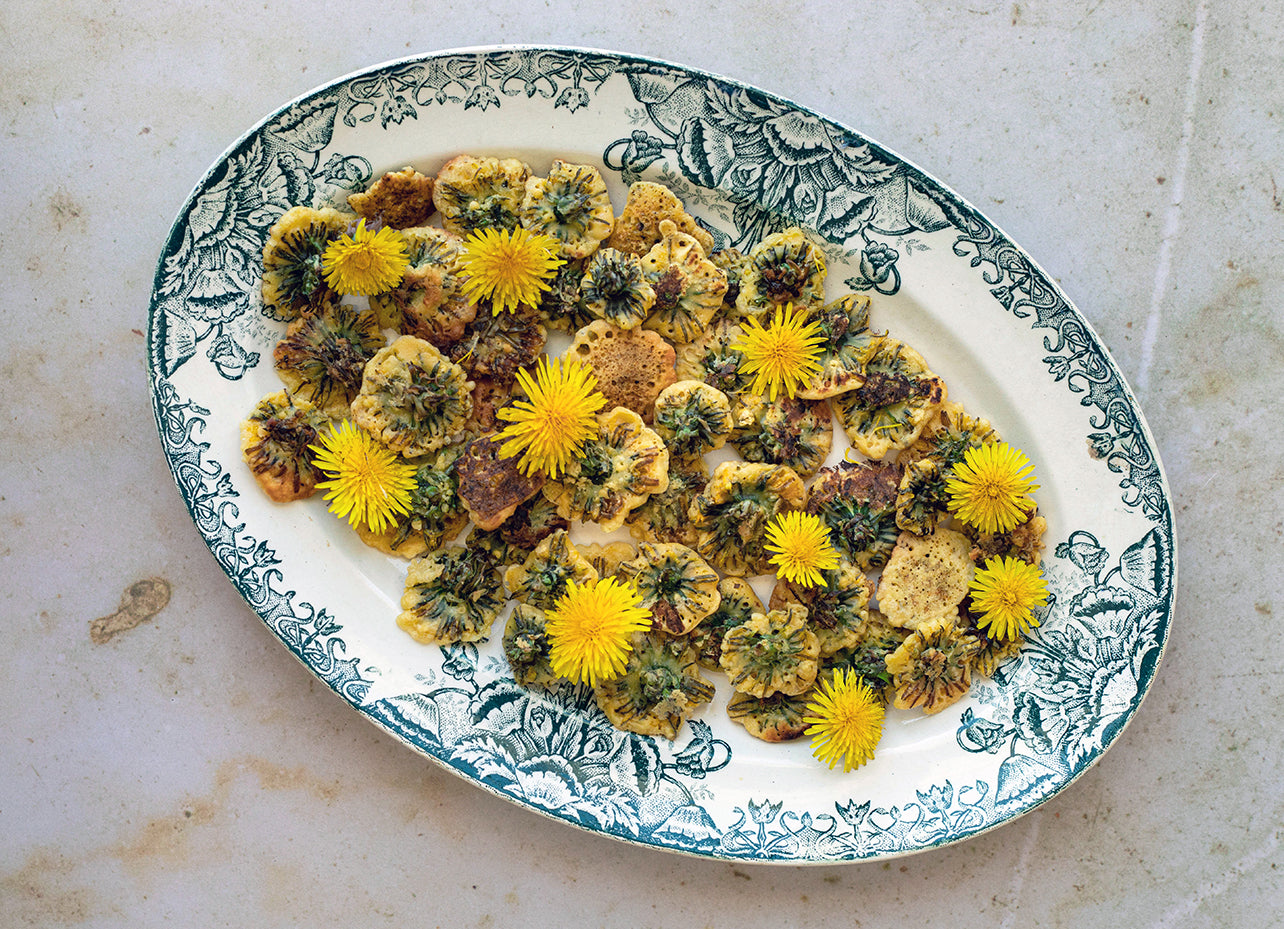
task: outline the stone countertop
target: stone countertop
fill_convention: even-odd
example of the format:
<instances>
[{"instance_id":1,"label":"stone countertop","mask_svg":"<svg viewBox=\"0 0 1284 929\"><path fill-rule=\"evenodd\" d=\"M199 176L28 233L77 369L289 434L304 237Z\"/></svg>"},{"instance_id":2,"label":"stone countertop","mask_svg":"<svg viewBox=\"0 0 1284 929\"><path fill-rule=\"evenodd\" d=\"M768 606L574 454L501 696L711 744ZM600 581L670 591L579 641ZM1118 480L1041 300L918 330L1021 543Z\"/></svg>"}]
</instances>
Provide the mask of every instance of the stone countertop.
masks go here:
<instances>
[{"instance_id":1,"label":"stone countertop","mask_svg":"<svg viewBox=\"0 0 1284 929\"><path fill-rule=\"evenodd\" d=\"M1284 686L1273 649L1281 622L1281 455L1274 442L1284 359L1284 66L1279 12L1245 1L845 3L822 0L789 10L711 0L698 12L661 0L617 6L549 0L515 13L452 0L366 9L330 3L218 6L34 2L0 10L4 45L0 267L15 290L0 320L4 439L0 446L0 577L9 644L0 665L0 926L307 925L538 926L560 924L569 908L584 926L993 926L1268 927L1283 909L1284 754L1276 717ZM681 858L588 835L501 801L426 761L367 724L283 649L227 582L193 527L160 451L148 396L144 338L154 265L173 219L193 186L233 139L283 102L350 71L415 52L501 42L587 46L656 56L758 84L860 130L959 190L1042 264L1093 324L1140 398L1170 479L1180 551L1180 590L1166 657L1145 705L1104 758L1070 788L1017 822L957 845L884 863L812 868L751 866Z\"/></svg>"}]
</instances>

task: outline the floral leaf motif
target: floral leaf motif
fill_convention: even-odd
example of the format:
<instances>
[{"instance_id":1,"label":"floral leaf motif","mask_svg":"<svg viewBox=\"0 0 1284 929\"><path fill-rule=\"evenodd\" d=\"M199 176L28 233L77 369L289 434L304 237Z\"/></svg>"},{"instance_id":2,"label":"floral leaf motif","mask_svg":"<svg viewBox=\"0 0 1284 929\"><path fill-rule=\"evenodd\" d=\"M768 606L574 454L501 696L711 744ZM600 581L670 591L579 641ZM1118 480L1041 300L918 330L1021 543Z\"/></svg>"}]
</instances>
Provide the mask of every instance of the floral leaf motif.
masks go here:
<instances>
[{"instance_id":1,"label":"floral leaf motif","mask_svg":"<svg viewBox=\"0 0 1284 929\"><path fill-rule=\"evenodd\" d=\"M950 824L955 834L964 834L985 824L988 811L984 808L989 791L989 784L979 779L972 785L966 785L959 788L957 796L961 808L953 811L950 815Z\"/></svg>"},{"instance_id":2,"label":"floral leaf motif","mask_svg":"<svg viewBox=\"0 0 1284 929\"><path fill-rule=\"evenodd\" d=\"M748 802L750 818L757 824L761 826L771 823L781 811L784 802L778 801L772 804L768 799L756 804L751 798Z\"/></svg>"},{"instance_id":3,"label":"floral leaf motif","mask_svg":"<svg viewBox=\"0 0 1284 929\"><path fill-rule=\"evenodd\" d=\"M447 674L460 680L473 682L477 668L477 659L478 651L476 645L470 644L443 646L443 669Z\"/></svg>"},{"instance_id":4,"label":"floral leaf motif","mask_svg":"<svg viewBox=\"0 0 1284 929\"><path fill-rule=\"evenodd\" d=\"M362 189L369 184L372 176L372 166L365 157L352 155L345 156L335 152L326 162L321 171L321 180L340 188L352 190Z\"/></svg>"},{"instance_id":5,"label":"floral leaf motif","mask_svg":"<svg viewBox=\"0 0 1284 929\"><path fill-rule=\"evenodd\" d=\"M380 107L380 118L381 126L386 129L390 123L399 124L406 118L417 119L417 112L414 107L409 104L405 97L398 94L386 99Z\"/></svg>"},{"instance_id":6,"label":"floral leaf motif","mask_svg":"<svg viewBox=\"0 0 1284 929\"><path fill-rule=\"evenodd\" d=\"M1025 805L1042 797L1062 780L1065 770L1048 764L1042 760L1023 755L1013 755L1001 764L998 772L996 798L1002 804L1011 803Z\"/></svg>"},{"instance_id":7,"label":"floral leaf motif","mask_svg":"<svg viewBox=\"0 0 1284 929\"><path fill-rule=\"evenodd\" d=\"M168 377L173 375L182 364L194 355L199 337L190 315L180 299L167 299L160 302L155 309L154 335L150 346L154 355L159 349L160 357L153 359L153 366Z\"/></svg>"},{"instance_id":8,"label":"floral leaf motif","mask_svg":"<svg viewBox=\"0 0 1284 929\"><path fill-rule=\"evenodd\" d=\"M1057 737L1063 730L1054 711L1049 718L1049 722L1045 725L1044 711L1045 703L1037 699L1029 692L1023 692L1017 696L1013 714L1013 720L1019 737L1036 752L1040 754L1048 754L1054 751Z\"/></svg>"},{"instance_id":9,"label":"floral leaf motif","mask_svg":"<svg viewBox=\"0 0 1284 929\"><path fill-rule=\"evenodd\" d=\"M861 831L862 826L868 818L871 808L871 801L866 801L858 806L853 798L845 804L841 803L835 803L836 809L842 819L854 828L856 832Z\"/></svg>"},{"instance_id":10,"label":"floral leaf motif","mask_svg":"<svg viewBox=\"0 0 1284 929\"><path fill-rule=\"evenodd\" d=\"M951 781L947 780L941 785L934 785L926 791L915 790L920 804L935 816L944 820L953 801L954 791Z\"/></svg>"},{"instance_id":11,"label":"floral leaf motif","mask_svg":"<svg viewBox=\"0 0 1284 929\"><path fill-rule=\"evenodd\" d=\"M522 692L516 688L492 687L479 694L479 700L472 706L472 717L474 725L498 732L507 732L520 725L522 711L528 700Z\"/></svg>"},{"instance_id":12,"label":"floral leaf motif","mask_svg":"<svg viewBox=\"0 0 1284 929\"><path fill-rule=\"evenodd\" d=\"M312 198L312 182L293 151L268 128L228 160L218 178L194 195L188 210L167 247L153 303L153 313L158 319L152 353L159 354L168 377L195 354L197 343L211 337L213 341L207 353L223 377L236 380L258 362L258 356L235 341L225 325L246 312L258 281L257 257L261 252L268 224L302 197Z\"/></svg>"},{"instance_id":13,"label":"floral leaf motif","mask_svg":"<svg viewBox=\"0 0 1284 929\"><path fill-rule=\"evenodd\" d=\"M500 54L496 60L499 73L495 79L500 91L508 96L524 95L528 100L538 94L545 98L553 97L557 91L555 76L563 76L568 59L562 54L545 55L541 54L529 55L514 52ZM564 65L559 71L558 62Z\"/></svg>"},{"instance_id":14,"label":"floral leaf motif","mask_svg":"<svg viewBox=\"0 0 1284 929\"><path fill-rule=\"evenodd\" d=\"M503 740L490 733L482 732L460 742L452 752L451 757L470 766L478 778L494 786L514 783L518 760L513 757L509 745Z\"/></svg>"},{"instance_id":15,"label":"floral leaf motif","mask_svg":"<svg viewBox=\"0 0 1284 929\"><path fill-rule=\"evenodd\" d=\"M222 376L229 380L238 380L249 370L257 365L260 357L257 352L249 352L227 335L223 333L216 338L207 351L207 356Z\"/></svg>"},{"instance_id":16,"label":"floral leaf motif","mask_svg":"<svg viewBox=\"0 0 1284 929\"><path fill-rule=\"evenodd\" d=\"M653 791L662 773L662 763L657 749L652 741L630 733L626 739L627 756L618 759L625 764L612 764L613 771L631 778L641 795L647 795Z\"/></svg>"},{"instance_id":17,"label":"floral leaf motif","mask_svg":"<svg viewBox=\"0 0 1284 929\"><path fill-rule=\"evenodd\" d=\"M635 798L630 794L623 793L607 778L595 778L583 784L583 794L580 804L586 811L590 811L601 828L636 836L640 827Z\"/></svg>"},{"instance_id":18,"label":"floral leaf motif","mask_svg":"<svg viewBox=\"0 0 1284 929\"><path fill-rule=\"evenodd\" d=\"M575 86L570 86L563 89L559 94L554 103L555 108L566 108L570 113L589 105L590 99L588 91L581 87Z\"/></svg>"},{"instance_id":19,"label":"floral leaf motif","mask_svg":"<svg viewBox=\"0 0 1284 929\"><path fill-rule=\"evenodd\" d=\"M1172 567L1171 553L1167 540L1152 529L1143 538L1126 549L1120 559L1120 571L1125 580L1134 587L1158 598L1170 586Z\"/></svg>"},{"instance_id":20,"label":"floral leaf motif","mask_svg":"<svg viewBox=\"0 0 1284 929\"><path fill-rule=\"evenodd\" d=\"M513 783L518 797L549 811L573 810L583 816L588 810L578 802L580 791L579 781L562 758L547 757L517 764L513 773Z\"/></svg>"},{"instance_id":21,"label":"floral leaf motif","mask_svg":"<svg viewBox=\"0 0 1284 929\"><path fill-rule=\"evenodd\" d=\"M417 693L384 701L372 708L372 715L381 720L393 732L427 749L440 749L442 744L440 729L440 708L430 695Z\"/></svg>"},{"instance_id":22,"label":"floral leaf motif","mask_svg":"<svg viewBox=\"0 0 1284 929\"><path fill-rule=\"evenodd\" d=\"M694 804L685 804L674 809L672 813L652 832L652 836L667 841L676 847L691 850L716 847L720 838L718 829L713 820L704 809Z\"/></svg>"},{"instance_id":23,"label":"floral leaf motif","mask_svg":"<svg viewBox=\"0 0 1284 929\"><path fill-rule=\"evenodd\" d=\"M991 754L997 753L1006 740L1010 731L1000 724L976 717L972 709L968 707L962 715L959 728L956 734L956 740L962 749L972 752L985 752Z\"/></svg>"},{"instance_id":24,"label":"floral leaf motif","mask_svg":"<svg viewBox=\"0 0 1284 929\"><path fill-rule=\"evenodd\" d=\"M1075 530L1066 541L1058 544L1054 552L1057 558L1067 558L1087 574L1096 577L1107 562L1109 554L1092 534L1082 530Z\"/></svg>"},{"instance_id":25,"label":"floral leaf motif","mask_svg":"<svg viewBox=\"0 0 1284 929\"><path fill-rule=\"evenodd\" d=\"M282 114L278 119L276 131L282 135L290 138L291 146L299 150L314 153L322 151L331 141L334 123L337 113L337 100L334 94L326 94L320 97L298 103Z\"/></svg>"},{"instance_id":26,"label":"floral leaf motif","mask_svg":"<svg viewBox=\"0 0 1284 929\"><path fill-rule=\"evenodd\" d=\"M466 110L476 107L483 111L492 106L499 107L501 102L495 90L486 84L479 84L470 91L463 106Z\"/></svg>"}]
</instances>

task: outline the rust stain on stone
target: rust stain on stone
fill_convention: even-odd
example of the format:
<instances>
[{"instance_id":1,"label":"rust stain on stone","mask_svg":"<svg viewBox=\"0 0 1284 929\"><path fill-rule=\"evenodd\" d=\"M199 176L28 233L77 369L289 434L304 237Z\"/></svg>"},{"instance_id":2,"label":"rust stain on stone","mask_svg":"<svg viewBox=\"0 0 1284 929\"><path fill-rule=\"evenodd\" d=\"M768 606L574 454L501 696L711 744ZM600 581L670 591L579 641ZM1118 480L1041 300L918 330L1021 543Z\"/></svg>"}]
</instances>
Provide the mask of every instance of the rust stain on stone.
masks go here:
<instances>
[{"instance_id":1,"label":"rust stain on stone","mask_svg":"<svg viewBox=\"0 0 1284 929\"><path fill-rule=\"evenodd\" d=\"M168 581L161 578L149 578L131 584L124 592L120 607L115 613L90 621L90 638L96 644L104 644L117 635L133 628L143 622L151 619L167 605L171 596L171 587Z\"/></svg>"},{"instance_id":2,"label":"rust stain on stone","mask_svg":"<svg viewBox=\"0 0 1284 929\"><path fill-rule=\"evenodd\" d=\"M79 862L67 857L55 848L42 846L31 853L24 864L0 877L0 900L4 900L4 913L5 925L22 926L70 925L82 923L103 914L91 885L84 881Z\"/></svg>"},{"instance_id":3,"label":"rust stain on stone","mask_svg":"<svg viewBox=\"0 0 1284 929\"><path fill-rule=\"evenodd\" d=\"M262 791L304 791L327 805L334 803L340 795L341 785L336 781L325 781L304 767L285 767L267 759L253 756L239 756L222 762L215 773L212 789L202 796L190 797L177 809L169 811L146 822L108 850L137 880L153 877L194 859L202 850L206 852L222 840L228 823L239 815L237 808L229 808L236 791L247 783L256 783ZM213 831L202 829L213 826Z\"/></svg>"}]
</instances>

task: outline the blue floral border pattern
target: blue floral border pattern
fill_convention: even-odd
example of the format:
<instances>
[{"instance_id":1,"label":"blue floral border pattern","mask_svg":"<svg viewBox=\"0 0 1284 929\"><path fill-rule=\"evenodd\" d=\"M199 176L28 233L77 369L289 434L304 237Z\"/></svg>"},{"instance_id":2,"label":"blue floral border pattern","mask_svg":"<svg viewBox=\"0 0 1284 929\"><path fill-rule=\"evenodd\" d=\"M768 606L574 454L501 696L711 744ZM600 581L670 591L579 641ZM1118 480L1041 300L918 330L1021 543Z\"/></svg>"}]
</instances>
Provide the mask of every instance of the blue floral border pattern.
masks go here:
<instances>
[{"instance_id":1,"label":"blue floral border pattern","mask_svg":"<svg viewBox=\"0 0 1284 929\"><path fill-rule=\"evenodd\" d=\"M1044 801L1090 765L1134 713L1155 672L1166 637L1174 580L1171 518L1161 472L1127 388L1087 326L1042 273L989 223L929 177L854 133L758 90L660 62L571 49L502 49L441 55L386 66L333 85L288 106L238 143L199 185L176 224L160 260L153 294L149 348L155 414L167 458L194 521L224 571L272 631L322 680L394 734L497 793L571 823L631 841L704 855L746 860L843 861L898 854L951 842L984 831ZM542 98L570 114L588 107L603 84L619 75L639 106L627 112L635 129L606 147L602 161L627 183L655 171L700 203L715 189L725 226L709 229L722 246L744 246L787 224L802 224L857 254L858 273L844 283L856 290L895 294L902 280L898 260L922 246L916 235L954 229L956 254L978 270L1003 310L1044 330L1047 369L1092 411L1091 448L1120 479L1124 502L1155 525L1111 562L1111 554L1083 529L1056 546L1048 574L1053 594L1043 626L994 682L977 686L982 715L969 708L960 717L956 740L964 751L1004 756L995 783L935 784L904 806L880 808L851 799L826 812L793 810L785 798L748 800L729 825L714 822L701 781L729 763L732 750L698 719L681 748L615 730L581 689L567 687L539 696L519 690L498 658L481 659L473 646L446 650L441 674L422 678L419 691L362 705L376 672L347 656L340 624L287 588L272 546L245 532L230 475L199 438L210 411L182 398L170 379L201 350L223 378L236 381L261 360L237 338L257 304L258 258L271 223L290 205L322 202L369 182L372 167L363 157L333 153L322 163L337 124L395 126L432 107L487 110L511 97Z\"/></svg>"},{"instance_id":2,"label":"blue floral border pattern","mask_svg":"<svg viewBox=\"0 0 1284 929\"><path fill-rule=\"evenodd\" d=\"M270 545L246 533L236 502L237 492L225 467L208 456L209 444L198 439L210 410L183 400L169 381L159 378L155 381L153 405L163 446L171 468L192 517L215 558L246 601L281 640L298 657L339 694L352 702L362 701L372 680L355 659L344 657L344 641L337 635L341 627L327 611L299 601L296 591L280 589L282 578L277 555Z\"/></svg>"}]
</instances>

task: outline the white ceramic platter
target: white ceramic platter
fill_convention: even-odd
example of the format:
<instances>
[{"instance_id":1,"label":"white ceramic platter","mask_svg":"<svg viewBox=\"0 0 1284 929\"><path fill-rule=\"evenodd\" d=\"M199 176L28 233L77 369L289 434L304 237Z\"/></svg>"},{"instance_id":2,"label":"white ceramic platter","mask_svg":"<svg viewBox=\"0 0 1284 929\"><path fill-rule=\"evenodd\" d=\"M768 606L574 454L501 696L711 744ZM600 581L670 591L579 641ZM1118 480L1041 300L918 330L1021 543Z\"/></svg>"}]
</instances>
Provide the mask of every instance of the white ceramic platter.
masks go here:
<instances>
[{"instance_id":1,"label":"white ceramic platter","mask_svg":"<svg viewBox=\"0 0 1284 929\"><path fill-rule=\"evenodd\" d=\"M414 749L498 796L580 827L641 845L717 858L765 862L836 862L896 856L959 841L1012 820L1063 790L1101 756L1136 712L1156 672L1167 638L1176 582L1172 510L1160 463L1137 402L1093 330L1037 264L972 206L916 167L855 132L769 93L690 68L618 54L567 48L501 47L440 52L384 64L325 85L280 108L232 145L194 189L161 253L150 312L149 355L153 404L165 453L198 530L222 568L274 635L353 708ZM805 739L785 746L756 742L725 716L726 689L671 742L616 731L582 692L527 693L515 686L495 635L482 645L443 649L416 645L394 625L406 564L367 547L317 499L275 505L259 490L240 457L238 425L263 395L281 388L270 359L285 326L263 314L259 288L262 248L270 226L289 206L333 204L386 171L412 165L429 175L460 152L519 157L541 174L555 157L600 166L619 210L628 184L641 178L667 183L722 244L746 249L782 223L806 226L827 243L829 300L848 291L873 297L872 321L917 348L971 413L987 417L1036 464L1040 510L1049 520L1043 564L1054 601L1021 654L991 679L976 680L969 697L936 716L892 710L875 761L847 775L814 762Z\"/></svg>"}]
</instances>

